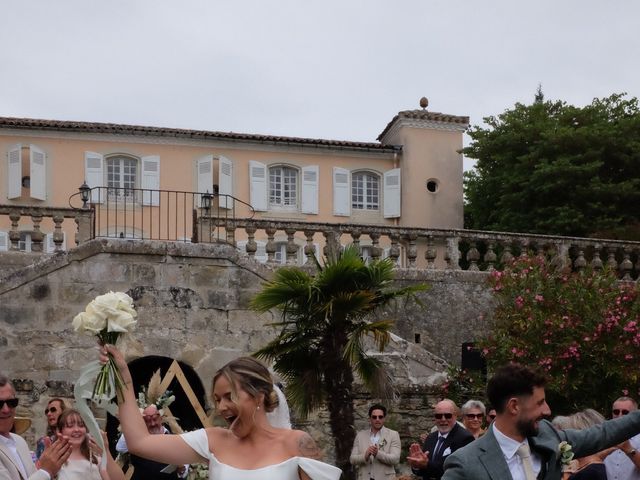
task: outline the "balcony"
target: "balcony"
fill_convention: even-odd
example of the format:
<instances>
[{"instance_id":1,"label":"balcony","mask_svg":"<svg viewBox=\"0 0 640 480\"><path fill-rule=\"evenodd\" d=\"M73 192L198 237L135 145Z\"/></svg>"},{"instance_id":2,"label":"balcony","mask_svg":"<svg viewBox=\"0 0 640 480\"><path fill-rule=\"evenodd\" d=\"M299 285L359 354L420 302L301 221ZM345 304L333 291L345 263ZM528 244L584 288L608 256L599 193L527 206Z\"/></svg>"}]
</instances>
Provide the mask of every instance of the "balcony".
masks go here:
<instances>
[{"instance_id":1,"label":"balcony","mask_svg":"<svg viewBox=\"0 0 640 480\"><path fill-rule=\"evenodd\" d=\"M133 240L157 240L193 243L227 243L237 248L239 254L272 267L282 264L293 265L308 263L314 256L319 259L348 244L357 245L367 259L390 258L401 268L409 270L444 270L489 271L498 269L523 252L532 252L551 258L554 264L580 270L588 266L598 269L608 267L618 272L623 281L637 281L640 270L640 242L471 230L411 228L349 223L327 223L256 219L250 205L234 197L209 193L160 190L137 190L128 195L114 195L104 187L71 196L69 208L0 205L0 231L5 224L6 237L3 250L17 254L21 253L21 233L30 232L31 251L38 254L55 253L64 250L65 238L74 238L76 245L94 238L123 238ZM51 246L45 249L43 225L47 226Z\"/></svg>"}]
</instances>

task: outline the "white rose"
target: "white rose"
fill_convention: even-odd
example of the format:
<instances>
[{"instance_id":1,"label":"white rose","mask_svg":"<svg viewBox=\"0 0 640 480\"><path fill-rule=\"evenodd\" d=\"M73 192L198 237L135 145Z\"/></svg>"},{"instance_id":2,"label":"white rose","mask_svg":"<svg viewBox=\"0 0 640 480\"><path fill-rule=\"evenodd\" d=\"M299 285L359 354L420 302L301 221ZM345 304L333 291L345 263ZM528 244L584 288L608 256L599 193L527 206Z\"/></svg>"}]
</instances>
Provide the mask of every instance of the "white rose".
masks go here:
<instances>
[{"instance_id":1,"label":"white rose","mask_svg":"<svg viewBox=\"0 0 640 480\"><path fill-rule=\"evenodd\" d=\"M86 311L79 314L75 317L72 324L75 330L94 335L98 333L106 327L106 321L102 316L95 313L89 304Z\"/></svg>"},{"instance_id":2,"label":"white rose","mask_svg":"<svg viewBox=\"0 0 640 480\"><path fill-rule=\"evenodd\" d=\"M137 322L134 319L137 314L133 308L132 299L127 295L121 292L109 292L109 293L96 297L92 303L93 307L97 314L102 316L107 320L106 327L109 332L120 332L125 333L131 331Z\"/></svg>"},{"instance_id":3,"label":"white rose","mask_svg":"<svg viewBox=\"0 0 640 480\"><path fill-rule=\"evenodd\" d=\"M117 310L113 314L109 316L108 321L107 330L110 332L118 332L125 333L130 332L137 323L133 316L129 313L124 311Z\"/></svg>"}]
</instances>

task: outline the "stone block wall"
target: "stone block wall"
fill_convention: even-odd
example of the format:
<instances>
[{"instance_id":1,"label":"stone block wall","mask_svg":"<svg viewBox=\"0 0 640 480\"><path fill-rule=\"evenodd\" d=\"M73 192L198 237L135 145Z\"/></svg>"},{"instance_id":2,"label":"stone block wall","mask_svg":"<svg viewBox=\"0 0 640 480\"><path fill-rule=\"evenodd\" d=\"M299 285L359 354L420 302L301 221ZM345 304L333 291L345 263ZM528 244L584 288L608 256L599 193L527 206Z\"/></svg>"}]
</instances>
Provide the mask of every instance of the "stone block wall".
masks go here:
<instances>
[{"instance_id":1,"label":"stone block wall","mask_svg":"<svg viewBox=\"0 0 640 480\"><path fill-rule=\"evenodd\" d=\"M110 291L126 291L133 297L139 314L137 331L122 346L129 360L151 355L158 355L179 360L193 367L209 395L213 373L227 361L258 349L274 336L274 330L266 325L275 319L271 314L259 315L248 309L249 301L272 272L270 268L240 256L230 246L113 239L91 241L67 252L42 257L24 267L7 269L0 273L0 362L2 370L18 381L21 403L17 415L33 418L33 426L25 436L31 442L45 431L44 408L49 397L69 397L80 367L95 358L94 339L74 333L70 322L95 296ZM491 309L491 298L485 282L486 274L479 272L398 270L399 284L430 283L431 289L418 295L423 307L411 302L396 305L382 314L396 319L396 334L385 352L376 352L371 344L370 353L382 357L397 384L397 398L384 400L390 409L392 426L399 430L406 446L431 425L430 410L435 399L431 394L431 385L438 382L448 362L459 362L461 342L473 340L485 327L484 318ZM331 458L333 454L326 413L321 411L299 424L313 435ZM359 393L357 413L363 416L372 400L365 391ZM0 258L0 264L21 264L8 258ZM356 427L362 428L367 421L361 416ZM420 334L420 344L415 343L416 333ZM21 255L15 251L0 255Z\"/></svg>"}]
</instances>

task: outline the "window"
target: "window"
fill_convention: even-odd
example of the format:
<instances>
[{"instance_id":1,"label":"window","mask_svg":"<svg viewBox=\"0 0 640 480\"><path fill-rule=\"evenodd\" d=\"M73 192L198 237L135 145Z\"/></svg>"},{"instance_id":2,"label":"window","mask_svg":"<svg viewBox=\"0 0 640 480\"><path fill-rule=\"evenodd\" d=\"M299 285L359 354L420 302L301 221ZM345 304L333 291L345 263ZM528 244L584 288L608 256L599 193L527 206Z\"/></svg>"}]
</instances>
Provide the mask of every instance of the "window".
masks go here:
<instances>
[{"instance_id":1,"label":"window","mask_svg":"<svg viewBox=\"0 0 640 480\"><path fill-rule=\"evenodd\" d=\"M114 156L106 159L108 196L111 198L125 197L129 198L133 196L135 192L131 189L135 189L138 177L138 162L135 158L124 156Z\"/></svg>"},{"instance_id":2,"label":"window","mask_svg":"<svg viewBox=\"0 0 640 480\"><path fill-rule=\"evenodd\" d=\"M298 171L294 168L283 166L269 167L269 203L271 207L277 207L291 209L297 207L297 197Z\"/></svg>"},{"instance_id":3,"label":"window","mask_svg":"<svg viewBox=\"0 0 640 480\"><path fill-rule=\"evenodd\" d=\"M357 172L352 175L352 209L369 210L379 210L380 186L379 176L371 172Z\"/></svg>"}]
</instances>

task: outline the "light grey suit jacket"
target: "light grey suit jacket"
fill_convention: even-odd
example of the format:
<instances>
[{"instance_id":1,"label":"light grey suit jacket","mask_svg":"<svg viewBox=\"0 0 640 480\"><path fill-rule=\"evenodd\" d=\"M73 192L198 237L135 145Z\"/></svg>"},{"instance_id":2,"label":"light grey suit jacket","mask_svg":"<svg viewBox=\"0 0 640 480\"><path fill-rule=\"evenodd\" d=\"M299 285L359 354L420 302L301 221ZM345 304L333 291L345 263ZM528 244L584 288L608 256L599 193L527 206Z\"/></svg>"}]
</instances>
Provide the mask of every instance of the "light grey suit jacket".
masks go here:
<instances>
[{"instance_id":1,"label":"light grey suit jacket","mask_svg":"<svg viewBox=\"0 0 640 480\"><path fill-rule=\"evenodd\" d=\"M10 434L16 443L17 451L22 461L28 476L24 477L20 472L22 471L17 464L15 459L9 448L4 445L4 443L0 443L0 480L48 480L48 474L42 470L36 470L28 447L23 438L12 433Z\"/></svg>"},{"instance_id":2,"label":"light grey suit jacket","mask_svg":"<svg viewBox=\"0 0 640 480\"><path fill-rule=\"evenodd\" d=\"M400 438L398 432L385 427L380 430L379 449L376 458L370 457L370 462L366 462L364 456L366 450L371 445L369 429L359 431L356 436L350 458L350 463L357 467L357 480L369 480L369 478L373 478L377 480L395 478L395 470L394 465L399 463L401 448Z\"/></svg>"},{"instance_id":3,"label":"light grey suit jacket","mask_svg":"<svg viewBox=\"0 0 640 480\"><path fill-rule=\"evenodd\" d=\"M562 474L559 453L559 443L565 440L569 443L576 458L587 456L617 444L635 435L640 433L640 410L624 416L584 430L571 430L557 431L546 419L540 422L538 435L528 439L532 450L538 453L542 460L542 470L538 476L539 480L559 480ZM442 480L508 480L512 479L508 466L491 427L483 436L455 452L447 458L444 465L445 471Z\"/></svg>"}]
</instances>

